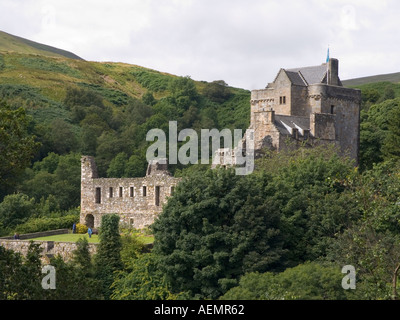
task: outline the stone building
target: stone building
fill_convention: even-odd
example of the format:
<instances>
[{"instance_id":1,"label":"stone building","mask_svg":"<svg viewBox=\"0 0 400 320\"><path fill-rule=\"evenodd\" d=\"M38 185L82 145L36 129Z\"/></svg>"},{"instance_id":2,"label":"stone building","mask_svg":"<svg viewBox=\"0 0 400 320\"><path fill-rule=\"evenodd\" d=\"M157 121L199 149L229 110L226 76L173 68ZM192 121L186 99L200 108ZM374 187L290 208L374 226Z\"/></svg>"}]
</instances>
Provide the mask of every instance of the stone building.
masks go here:
<instances>
[{"instance_id":1,"label":"stone building","mask_svg":"<svg viewBox=\"0 0 400 320\"><path fill-rule=\"evenodd\" d=\"M279 151L288 148L296 148L302 145L308 147L329 143L336 145L342 155L347 155L358 164L359 143L361 90L343 87L339 75L339 60L331 58L329 62L316 66L288 69L280 69L273 82L268 84L264 89L251 91L250 125L249 129L253 130L252 136L254 143L255 156L259 155L265 148ZM222 164L222 160L225 153L235 154L235 152L220 149L215 157L217 162ZM234 159L229 161L235 163Z\"/></svg>"},{"instance_id":2,"label":"stone building","mask_svg":"<svg viewBox=\"0 0 400 320\"><path fill-rule=\"evenodd\" d=\"M273 82L268 84L265 89L251 91L251 116L250 129L254 129L255 151L266 147L278 150L284 149L289 145L307 144L311 146L326 143L332 143L338 146L342 154L348 156L358 162L359 144L361 91L343 87L339 77L339 60L331 58L329 62L316 66L291 69L281 69Z\"/></svg>"},{"instance_id":3,"label":"stone building","mask_svg":"<svg viewBox=\"0 0 400 320\"><path fill-rule=\"evenodd\" d=\"M168 166L167 161L150 162L145 177L137 178L99 178L96 165L93 157L87 156L81 157L81 204L80 223L87 225L88 227L97 228L101 225L101 215L114 213L119 214L121 218L121 222L131 225L135 228L140 229L152 224L156 216L162 211L162 207L172 193L179 180L171 176L168 170Z\"/></svg>"}]
</instances>

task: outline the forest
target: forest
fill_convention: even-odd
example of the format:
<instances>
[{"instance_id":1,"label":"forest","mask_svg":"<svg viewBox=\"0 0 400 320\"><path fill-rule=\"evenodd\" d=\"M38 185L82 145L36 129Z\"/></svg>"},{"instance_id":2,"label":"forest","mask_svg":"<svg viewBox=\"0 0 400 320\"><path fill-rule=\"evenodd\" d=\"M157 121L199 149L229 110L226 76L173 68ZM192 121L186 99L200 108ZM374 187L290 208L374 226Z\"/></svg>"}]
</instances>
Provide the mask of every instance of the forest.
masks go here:
<instances>
[{"instance_id":1,"label":"forest","mask_svg":"<svg viewBox=\"0 0 400 320\"><path fill-rule=\"evenodd\" d=\"M73 260L67 263L56 257L50 262L57 270L57 289L51 293L40 288L40 268L39 249L32 244L27 258L0 247L0 299L105 299L109 300L242 299L258 300L307 299L319 300L398 299L397 273L400 262L399 158L400 154L400 83L381 82L360 85L362 99L359 165L339 156L333 147L323 147L278 153L269 150L256 163L255 171L249 176L236 176L234 170L210 169L208 165L170 166L171 173L183 179L148 232L154 235L154 247L149 253L130 230L118 227L118 216L106 215L101 224L99 252L91 258L86 241L80 241ZM9 53L0 56L0 236L66 228L79 220L81 155L94 155L101 177L144 177L147 165L145 153L150 143L144 138L150 129L159 128L168 133L168 121L178 121L178 130L185 128L247 129L250 115L250 91L231 87L222 80L207 82L169 75L136 66L100 63ZM356 290L344 290L342 267L353 265L356 271Z\"/></svg>"}]
</instances>

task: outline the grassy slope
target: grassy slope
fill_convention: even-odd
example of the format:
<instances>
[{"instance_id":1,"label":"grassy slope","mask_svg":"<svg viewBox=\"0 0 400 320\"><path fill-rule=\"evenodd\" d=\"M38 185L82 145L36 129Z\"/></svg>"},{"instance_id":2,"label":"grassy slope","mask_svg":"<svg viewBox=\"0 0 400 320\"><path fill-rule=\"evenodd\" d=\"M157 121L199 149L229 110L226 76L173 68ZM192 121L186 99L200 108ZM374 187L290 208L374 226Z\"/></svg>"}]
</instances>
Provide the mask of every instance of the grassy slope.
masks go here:
<instances>
[{"instance_id":1,"label":"grassy slope","mask_svg":"<svg viewBox=\"0 0 400 320\"><path fill-rule=\"evenodd\" d=\"M57 113L65 114L65 109L62 104L65 97L67 88L73 86L90 88L102 95L106 104L115 107L126 104L129 98L140 99L148 90L152 91L155 98L159 99L168 95L168 83L177 76L126 63L96 62L72 59L64 57L52 57L21 53L0 52L0 91L6 86L13 86L18 90L24 90L25 99L32 100L34 105L30 108L43 110L43 106L37 103L37 96L50 101L47 105L59 105ZM247 102L250 98L250 93L243 89L231 88L233 94L232 101L236 106L235 99L244 95ZM197 90L201 93L207 82L195 81ZM10 93L7 99L19 99L21 92L17 95ZM47 110L48 114L56 111L53 107L53 111ZM8 92L15 90L7 88ZM31 99L28 95L34 95ZM245 111L247 116L247 107Z\"/></svg>"},{"instance_id":2,"label":"grassy slope","mask_svg":"<svg viewBox=\"0 0 400 320\"><path fill-rule=\"evenodd\" d=\"M396 73L384 74L365 77L346 80L342 81L343 85L347 87L352 87L371 83L384 82L400 83L400 72Z\"/></svg>"},{"instance_id":3,"label":"grassy slope","mask_svg":"<svg viewBox=\"0 0 400 320\"><path fill-rule=\"evenodd\" d=\"M53 47L39 43L16 36L0 31L0 51L7 52L15 52L29 54L35 54L43 56L60 57L64 57L80 60L83 59L76 55L71 52Z\"/></svg>"}]
</instances>

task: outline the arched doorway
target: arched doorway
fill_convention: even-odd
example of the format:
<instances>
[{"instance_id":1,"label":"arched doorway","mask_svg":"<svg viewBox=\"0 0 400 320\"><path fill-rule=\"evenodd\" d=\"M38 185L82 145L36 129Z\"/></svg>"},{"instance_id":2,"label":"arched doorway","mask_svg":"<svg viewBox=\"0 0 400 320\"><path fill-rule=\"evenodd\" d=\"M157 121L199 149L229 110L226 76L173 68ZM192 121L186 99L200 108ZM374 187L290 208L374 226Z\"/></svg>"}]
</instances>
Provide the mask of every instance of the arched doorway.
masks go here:
<instances>
[{"instance_id":1,"label":"arched doorway","mask_svg":"<svg viewBox=\"0 0 400 320\"><path fill-rule=\"evenodd\" d=\"M87 214L85 218L85 224L88 228L92 228L93 230L94 226L94 216L91 214Z\"/></svg>"}]
</instances>

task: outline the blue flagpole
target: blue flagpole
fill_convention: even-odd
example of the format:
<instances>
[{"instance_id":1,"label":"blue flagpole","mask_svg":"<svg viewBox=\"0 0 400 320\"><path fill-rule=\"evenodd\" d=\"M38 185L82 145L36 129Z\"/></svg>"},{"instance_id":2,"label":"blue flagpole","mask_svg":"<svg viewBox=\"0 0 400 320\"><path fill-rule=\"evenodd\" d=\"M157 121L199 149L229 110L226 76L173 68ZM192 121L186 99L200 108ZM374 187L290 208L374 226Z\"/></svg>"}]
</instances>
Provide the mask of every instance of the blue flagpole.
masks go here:
<instances>
[{"instance_id":1,"label":"blue flagpole","mask_svg":"<svg viewBox=\"0 0 400 320\"><path fill-rule=\"evenodd\" d=\"M329 59L330 61L329 52L329 47L328 45L327 56L326 60L327 70L327 74L326 72L327 76L327 84L329 84Z\"/></svg>"},{"instance_id":2,"label":"blue flagpole","mask_svg":"<svg viewBox=\"0 0 400 320\"><path fill-rule=\"evenodd\" d=\"M327 55L326 63L328 63L330 58L329 55L329 48L328 46Z\"/></svg>"}]
</instances>

